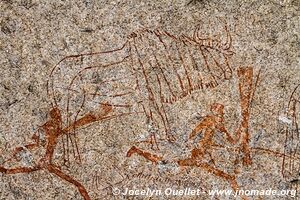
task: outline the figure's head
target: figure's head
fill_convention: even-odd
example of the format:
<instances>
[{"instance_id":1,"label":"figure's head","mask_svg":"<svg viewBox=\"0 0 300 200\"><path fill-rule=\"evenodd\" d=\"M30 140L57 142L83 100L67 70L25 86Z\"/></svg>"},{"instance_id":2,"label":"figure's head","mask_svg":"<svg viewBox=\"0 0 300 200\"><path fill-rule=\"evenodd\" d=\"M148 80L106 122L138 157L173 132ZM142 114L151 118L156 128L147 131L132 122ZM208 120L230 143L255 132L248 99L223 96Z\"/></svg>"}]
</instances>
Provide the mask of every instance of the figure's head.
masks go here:
<instances>
[{"instance_id":1,"label":"figure's head","mask_svg":"<svg viewBox=\"0 0 300 200\"><path fill-rule=\"evenodd\" d=\"M50 111L49 114L52 119L60 120L61 119L61 115L60 111L57 107L53 107Z\"/></svg>"},{"instance_id":2,"label":"figure's head","mask_svg":"<svg viewBox=\"0 0 300 200\"><path fill-rule=\"evenodd\" d=\"M219 103L213 103L211 106L211 112L216 115L224 115L224 105L223 105Z\"/></svg>"}]
</instances>

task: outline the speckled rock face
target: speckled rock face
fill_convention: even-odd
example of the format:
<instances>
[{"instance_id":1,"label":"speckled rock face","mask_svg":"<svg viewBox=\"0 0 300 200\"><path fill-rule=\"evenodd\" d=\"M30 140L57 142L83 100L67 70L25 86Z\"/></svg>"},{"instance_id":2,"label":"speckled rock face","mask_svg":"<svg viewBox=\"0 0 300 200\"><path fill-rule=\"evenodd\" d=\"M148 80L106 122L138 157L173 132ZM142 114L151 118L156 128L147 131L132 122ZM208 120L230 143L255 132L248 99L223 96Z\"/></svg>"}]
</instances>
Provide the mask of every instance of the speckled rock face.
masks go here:
<instances>
[{"instance_id":1,"label":"speckled rock face","mask_svg":"<svg viewBox=\"0 0 300 200\"><path fill-rule=\"evenodd\" d=\"M101 199L294 199L294 193L300 181L299 173L300 117L300 0L256 1L237 0L231 1L222 0L130 1L98 1L94 0L70 1L2 0L0 4L0 157L0 200ZM211 195L212 190L228 190L233 192L254 190L261 191L260 196L247 193L240 195ZM278 194L268 195L266 190L274 190Z\"/></svg>"}]
</instances>

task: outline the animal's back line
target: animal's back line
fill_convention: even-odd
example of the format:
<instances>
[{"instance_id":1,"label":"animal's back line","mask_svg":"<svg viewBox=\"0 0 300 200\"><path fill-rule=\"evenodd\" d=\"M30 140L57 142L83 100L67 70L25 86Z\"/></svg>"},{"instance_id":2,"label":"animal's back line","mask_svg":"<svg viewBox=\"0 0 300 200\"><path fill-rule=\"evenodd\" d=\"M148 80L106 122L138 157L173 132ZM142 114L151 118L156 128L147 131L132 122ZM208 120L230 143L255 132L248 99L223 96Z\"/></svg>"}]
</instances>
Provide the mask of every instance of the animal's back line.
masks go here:
<instances>
[{"instance_id":1,"label":"animal's back line","mask_svg":"<svg viewBox=\"0 0 300 200\"><path fill-rule=\"evenodd\" d=\"M231 78L231 69L225 57L224 59L223 66L219 65L220 61L216 61L208 50L205 52L199 48L195 48L198 52L198 62L189 48L191 47L185 43L175 44L176 53L170 51L172 47L172 41L166 42L165 38L160 37L163 35L167 36L167 39L175 40L179 39L165 31L162 32L158 30L152 31L148 29L143 29L137 32L139 33L134 32L130 35L128 45L129 45L130 53L129 57L136 57L135 62L132 62L132 66L139 66L138 69L144 76L139 78L137 82L141 82L144 78L146 83L148 92L152 94L154 89L154 84L149 87L149 83L156 83L162 101L166 103L172 103L189 95L192 91L208 89L216 87L222 82ZM202 60L200 64L202 69L202 73L193 68L198 68L196 62L199 64L200 60ZM213 68L207 60L209 56L215 66ZM155 36L154 40L147 37L149 35L142 35L145 34L151 34ZM219 73L222 72L222 77L217 78L215 73ZM152 62L144 58L148 56L152 57ZM191 75L195 76L197 73L199 77L191 79ZM215 53L225 56L217 50ZM184 73L177 74L180 69ZM202 77L201 73L206 75ZM230 73L228 77L226 73ZM158 59L159 56L162 59Z\"/></svg>"},{"instance_id":2,"label":"animal's back line","mask_svg":"<svg viewBox=\"0 0 300 200\"><path fill-rule=\"evenodd\" d=\"M146 34L154 35L155 36L160 40L162 40L162 37L166 37L174 41L180 42L184 44L185 45L201 46L205 48L213 48L221 52L228 54L233 54L230 50L231 44L227 44L227 43L231 42L231 37L226 28L225 30L227 31L226 34L230 41L226 41L226 43L222 43L219 39L213 39L209 37L204 37L200 36L197 32L197 30L195 30L192 36L191 36L184 34L176 35L164 30L156 29L150 30L152 29L139 29L133 32L127 36L128 41L127 39L126 43L131 39L140 37L147 36Z\"/></svg>"}]
</instances>

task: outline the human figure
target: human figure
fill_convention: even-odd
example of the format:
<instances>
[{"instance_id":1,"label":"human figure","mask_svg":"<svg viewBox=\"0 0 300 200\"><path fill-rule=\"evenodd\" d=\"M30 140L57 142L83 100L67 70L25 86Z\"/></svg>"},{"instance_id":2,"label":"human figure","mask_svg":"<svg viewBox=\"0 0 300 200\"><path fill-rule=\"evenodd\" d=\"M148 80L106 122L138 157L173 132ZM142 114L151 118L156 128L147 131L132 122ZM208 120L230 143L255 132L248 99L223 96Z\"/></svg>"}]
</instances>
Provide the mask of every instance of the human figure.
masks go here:
<instances>
[{"instance_id":1,"label":"human figure","mask_svg":"<svg viewBox=\"0 0 300 200\"><path fill-rule=\"evenodd\" d=\"M204 135L202 139L200 141L198 147L193 149L192 152L192 158L194 158L198 159L205 156L205 154L208 154L211 158L211 150L214 145L213 138L216 132L216 131L220 131L226 135L226 139L232 144L236 143L235 142L225 127L224 122L224 105L217 103L215 103L211 105L211 113L213 114L208 115L194 128L189 137L189 140L192 140L196 135L200 134L200 132L204 131Z\"/></svg>"},{"instance_id":2,"label":"human figure","mask_svg":"<svg viewBox=\"0 0 300 200\"><path fill-rule=\"evenodd\" d=\"M105 104L101 105L99 111L95 113L90 113L84 116L77 120L68 127L62 128L62 122L61 111L56 107L52 108L49 113L49 118L47 122L40 127L45 132L46 138L46 151L43 157L39 159L37 163L31 167L24 167L6 168L0 165L0 173L7 174L30 173L40 170L44 170L59 177L64 180L72 184L77 188L84 200L89 200L91 199L87 191L83 185L78 181L72 177L61 170L61 168L52 162L55 148L56 148L59 137L69 133L72 130L97 121L100 121L108 117L108 114L112 112L112 106L106 102ZM32 138L36 140L33 144L26 145L30 150L36 148L34 147L39 147L39 140L36 135ZM19 147L14 150L13 154L14 158L20 151L24 150L24 148Z\"/></svg>"}]
</instances>

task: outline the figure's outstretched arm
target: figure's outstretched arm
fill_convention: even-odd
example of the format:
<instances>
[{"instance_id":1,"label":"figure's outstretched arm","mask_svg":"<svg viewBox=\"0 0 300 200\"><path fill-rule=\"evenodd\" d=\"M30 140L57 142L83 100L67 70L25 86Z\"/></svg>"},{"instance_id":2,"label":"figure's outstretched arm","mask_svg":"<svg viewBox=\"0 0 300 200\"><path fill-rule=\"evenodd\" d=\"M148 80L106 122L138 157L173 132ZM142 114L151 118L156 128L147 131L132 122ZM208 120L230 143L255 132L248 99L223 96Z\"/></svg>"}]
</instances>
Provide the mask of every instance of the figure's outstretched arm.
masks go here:
<instances>
[{"instance_id":1,"label":"figure's outstretched arm","mask_svg":"<svg viewBox=\"0 0 300 200\"><path fill-rule=\"evenodd\" d=\"M193 139L199 132L205 128L207 128L213 125L213 119L212 121L211 117L208 116L206 117L194 128L189 137L189 139Z\"/></svg>"},{"instance_id":2,"label":"figure's outstretched arm","mask_svg":"<svg viewBox=\"0 0 300 200\"><path fill-rule=\"evenodd\" d=\"M83 126L100 120L105 117L110 113L112 112L112 105L105 103L100 106L100 110L99 113L91 113L87 114L81 118L75 121L74 123L67 127L63 129L63 132L70 132L68 131L75 129L73 128L78 128Z\"/></svg>"},{"instance_id":3,"label":"figure's outstretched arm","mask_svg":"<svg viewBox=\"0 0 300 200\"><path fill-rule=\"evenodd\" d=\"M28 173L40 170L41 168L37 166L31 168L29 167L19 167L7 169L7 168L0 166L0 173L9 174L27 173Z\"/></svg>"},{"instance_id":4,"label":"figure's outstretched arm","mask_svg":"<svg viewBox=\"0 0 300 200\"><path fill-rule=\"evenodd\" d=\"M219 127L219 130L224 133L225 133L227 141L229 141L231 144L235 144L237 141L233 139L233 137L231 135L224 126L220 126L222 127Z\"/></svg>"}]
</instances>

